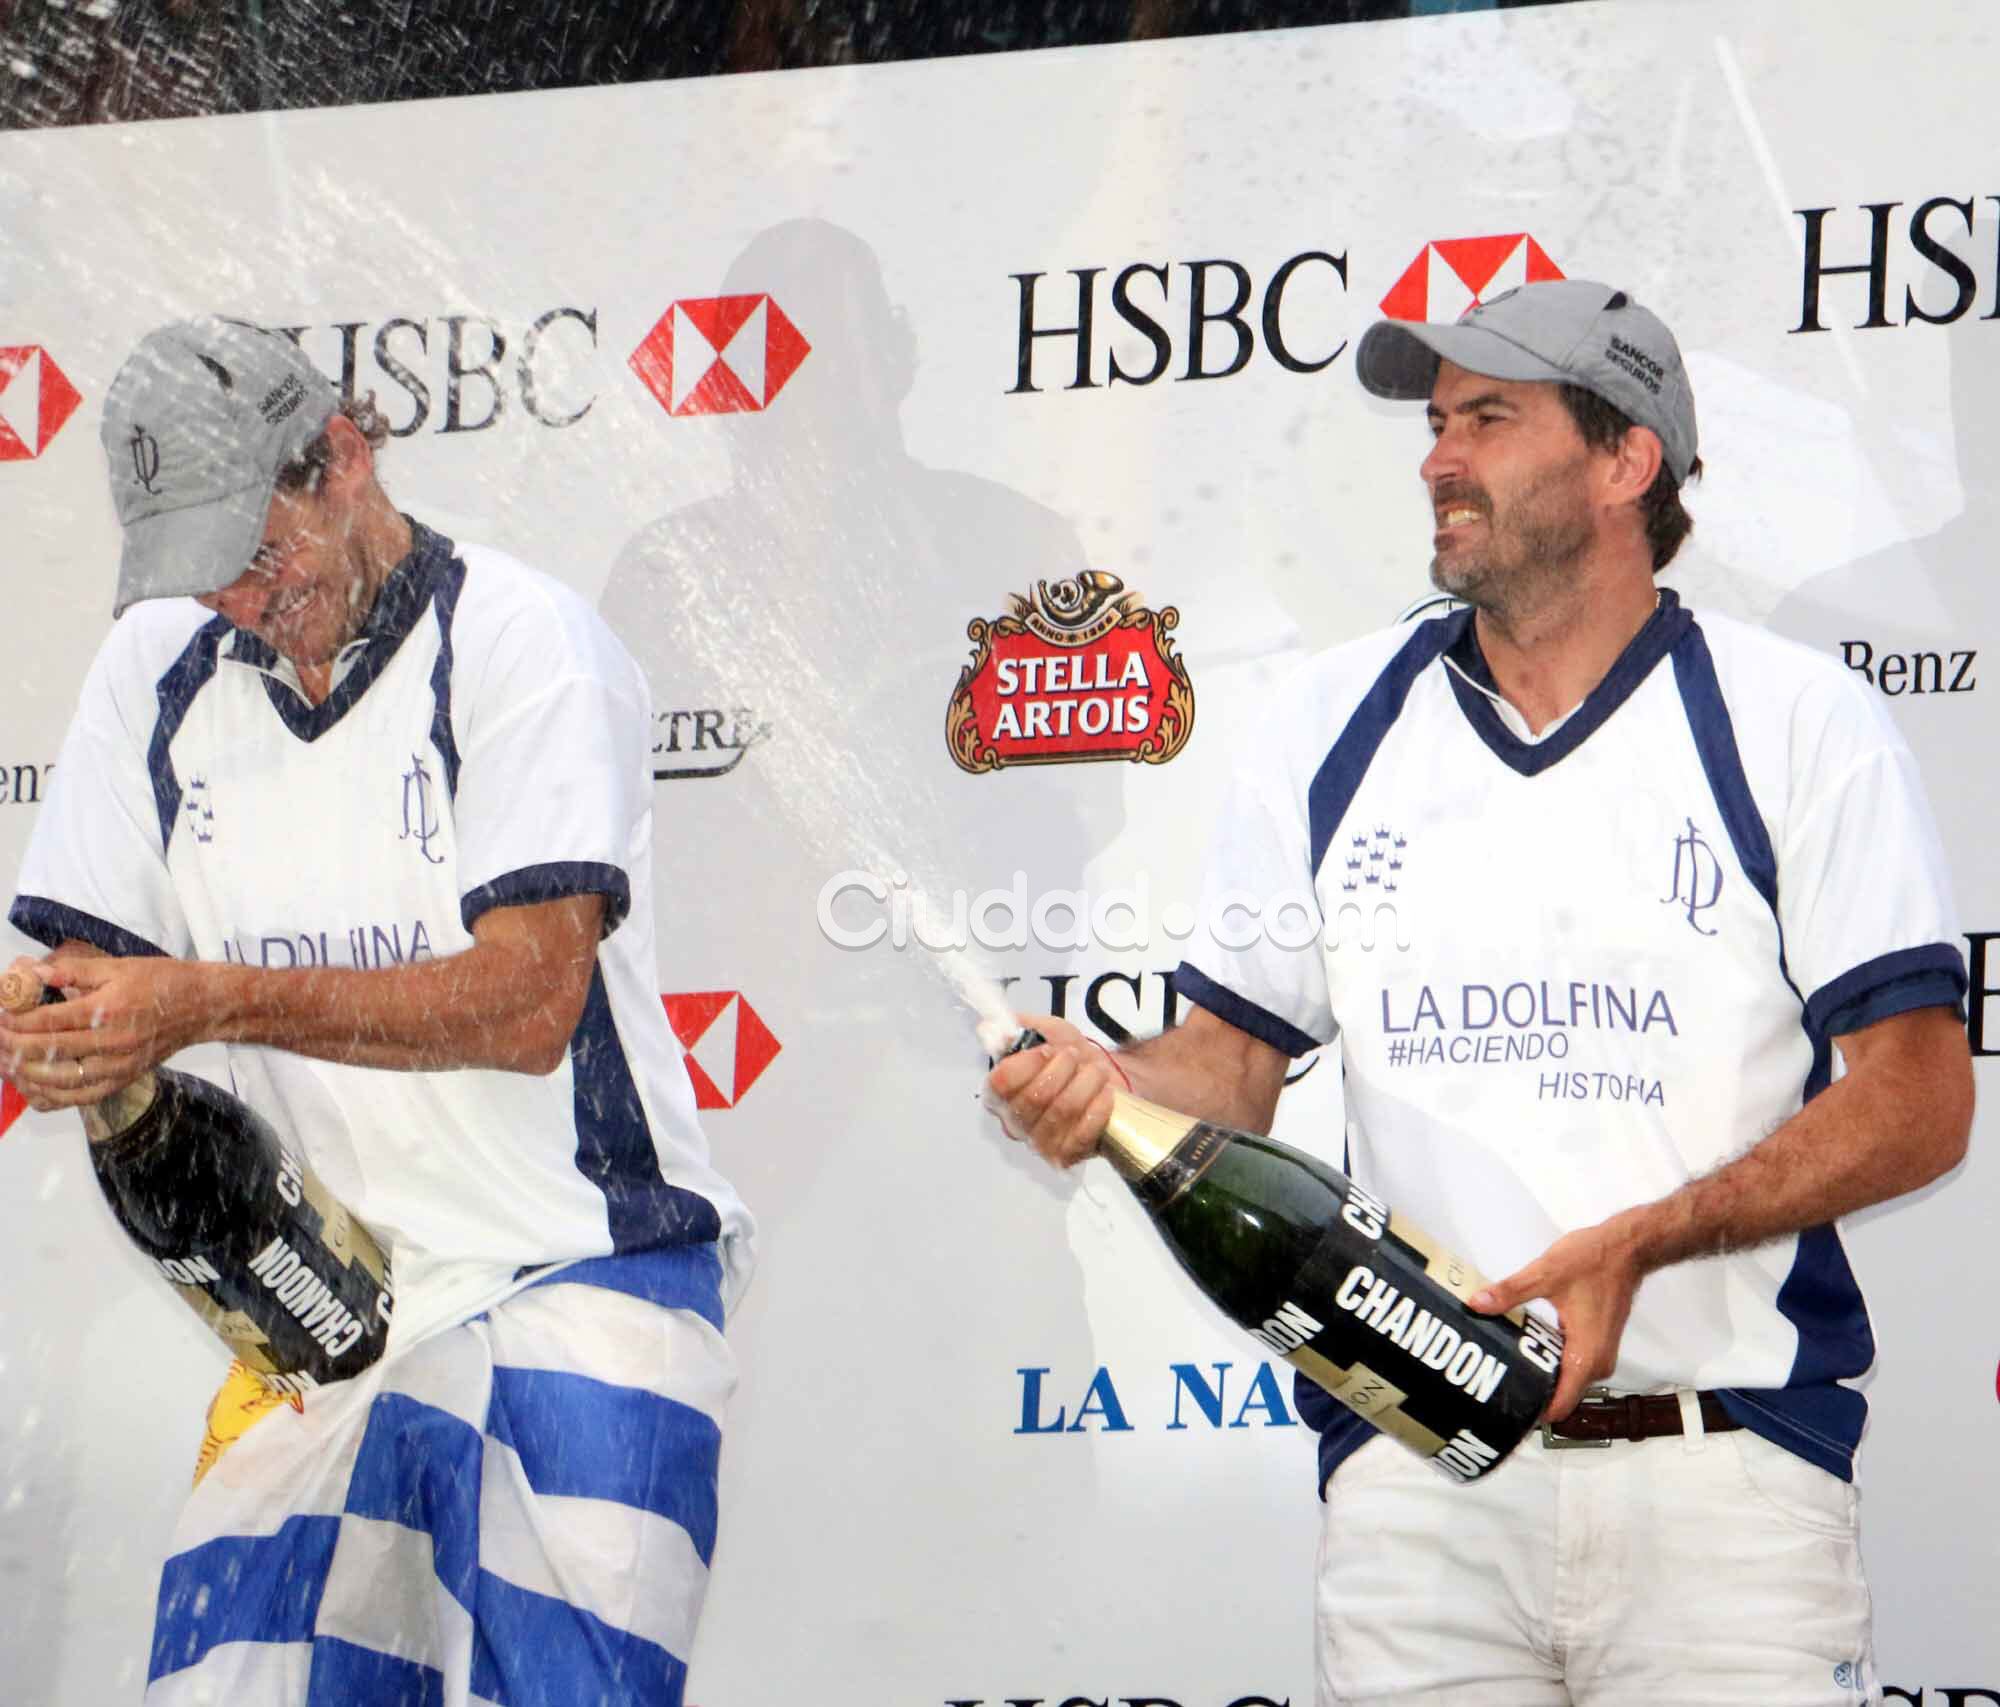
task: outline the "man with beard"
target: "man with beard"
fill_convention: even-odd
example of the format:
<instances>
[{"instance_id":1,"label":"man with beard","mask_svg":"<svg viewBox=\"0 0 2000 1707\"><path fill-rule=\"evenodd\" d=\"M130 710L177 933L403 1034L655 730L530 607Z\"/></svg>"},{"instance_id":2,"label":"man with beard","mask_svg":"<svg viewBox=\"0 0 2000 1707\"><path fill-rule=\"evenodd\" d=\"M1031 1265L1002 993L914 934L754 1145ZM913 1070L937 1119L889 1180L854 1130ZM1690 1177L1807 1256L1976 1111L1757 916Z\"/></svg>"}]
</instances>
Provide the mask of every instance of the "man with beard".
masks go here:
<instances>
[{"instance_id":1,"label":"man with beard","mask_svg":"<svg viewBox=\"0 0 2000 1707\"><path fill-rule=\"evenodd\" d=\"M1653 581L1691 527L1678 490L1699 469L1692 393L1672 334L1625 292L1582 280L1523 285L1446 326L1378 323L1357 351L1359 377L1377 396L1425 401L1434 443L1420 470L1436 512L1434 582L1466 608L1334 649L1299 674L1240 774L1210 862L1209 918L1305 895L1323 930L1306 949L1200 940L1176 980L1192 1011L1179 1029L1111 1056L1045 1017L1048 1045L1001 1061L988 1083L1008 1129L1063 1166L1093 1152L1120 1077L1147 1098L1239 1128L1268 1131L1290 1059L1340 1038L1353 1176L1488 1275L1473 1308L1552 1307L1568 1341L1544 1429L1479 1482L1456 1488L1303 1380L1299 1408L1320 1430L1319 1692L1322 1703L1828 1703L1877 1698L1852 1479L1874 1339L1834 1222L1938 1178L1964 1154L1973 1087L1959 1004L1967 988L1937 839L1906 744L1841 667L1758 630L1692 613Z\"/></svg>"},{"instance_id":2,"label":"man with beard","mask_svg":"<svg viewBox=\"0 0 2000 1707\"><path fill-rule=\"evenodd\" d=\"M391 1254L395 1318L380 1362L263 1413L199 1482L161 1574L148 1702L642 1702L677 1707L714 1544L720 1413L735 1376L722 1322L751 1269L752 1224L733 1190L710 1168L689 1081L659 1001L653 916L648 691L631 658L574 592L492 548L455 543L401 513L376 478L386 428L367 399L342 399L288 338L213 316L160 328L142 340L106 392L102 436L124 538L112 630L94 662L22 870L11 921L55 950L37 975L70 999L0 1020L0 1067L40 1109L96 1103L183 1048L222 1044L233 1085Z\"/></svg>"}]
</instances>

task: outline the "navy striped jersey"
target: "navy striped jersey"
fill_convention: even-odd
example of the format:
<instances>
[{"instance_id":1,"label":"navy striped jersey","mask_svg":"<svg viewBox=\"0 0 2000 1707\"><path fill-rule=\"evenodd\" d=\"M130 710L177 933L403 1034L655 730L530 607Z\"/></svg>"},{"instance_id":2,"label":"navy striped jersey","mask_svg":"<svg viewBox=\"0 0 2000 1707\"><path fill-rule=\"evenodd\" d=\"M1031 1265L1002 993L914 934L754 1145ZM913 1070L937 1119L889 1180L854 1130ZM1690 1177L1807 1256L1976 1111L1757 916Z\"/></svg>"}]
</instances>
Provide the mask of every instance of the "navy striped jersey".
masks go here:
<instances>
[{"instance_id":1,"label":"navy striped jersey","mask_svg":"<svg viewBox=\"0 0 2000 1707\"><path fill-rule=\"evenodd\" d=\"M688 1077L662 1005L651 898L650 702L642 675L593 610L564 586L492 550L454 544L418 526L413 551L388 577L360 635L340 654L332 694L316 708L298 693L290 665L260 641L184 598L139 604L116 623L93 664L32 839L10 916L20 929L50 945L74 936L116 953L157 953L270 967L384 967L462 952L487 909L592 892L606 898L606 925L582 1018L559 1068L541 1077L491 1070L400 1072L334 1064L272 1048L229 1046L233 1088L299 1148L332 1191L394 1248L399 1340L484 1305L525 1266L674 1244L721 1240L729 1297L748 1274L751 1224L732 1190L710 1167Z\"/></svg>"},{"instance_id":2,"label":"navy striped jersey","mask_svg":"<svg viewBox=\"0 0 2000 1707\"><path fill-rule=\"evenodd\" d=\"M1564 1233L1670 1193L1760 1141L1830 1081L1836 1037L1916 1006L1958 1003L1966 989L1943 858L1910 752L1886 716L1839 666L1759 629L1687 611L1665 590L1653 615L1590 696L1536 739L1493 689L1468 609L1368 637L1321 655L1282 694L1263 745L1246 756L1213 849L1204 916L1246 897L1265 927L1202 940L1177 976L1185 996L1292 1056L1339 1038L1353 1177L1492 1278L1513 1272ZM1849 1476L1866 1404L1850 1384L1874 1358L1868 1315L1835 1228L1826 1225L1761 1247L1672 1266L1645 1279L1624 1336L1613 1389L1719 1388L1739 1421L1838 1475ZM1322 1479L1369 1426L1302 1382L1301 1405L1322 1431Z\"/></svg>"}]
</instances>

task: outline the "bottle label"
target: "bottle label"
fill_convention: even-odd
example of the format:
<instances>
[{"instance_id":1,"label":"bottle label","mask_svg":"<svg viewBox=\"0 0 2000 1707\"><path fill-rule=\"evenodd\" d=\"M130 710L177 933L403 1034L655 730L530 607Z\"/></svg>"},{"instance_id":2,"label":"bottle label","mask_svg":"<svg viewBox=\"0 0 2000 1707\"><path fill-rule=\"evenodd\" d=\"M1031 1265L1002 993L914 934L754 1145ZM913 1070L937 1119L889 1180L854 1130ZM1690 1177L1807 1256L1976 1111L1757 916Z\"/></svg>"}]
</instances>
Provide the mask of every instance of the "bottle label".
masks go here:
<instances>
[{"instance_id":1,"label":"bottle label","mask_svg":"<svg viewBox=\"0 0 2000 1707\"><path fill-rule=\"evenodd\" d=\"M175 1286L201 1288L219 1282L222 1277L211 1261L205 1256L198 1253L183 1257L160 1257L155 1259L156 1265L165 1279Z\"/></svg>"},{"instance_id":2,"label":"bottle label","mask_svg":"<svg viewBox=\"0 0 2000 1707\"><path fill-rule=\"evenodd\" d=\"M1203 1176L1238 1134L1204 1123L1196 1123L1173 1149L1143 1176L1132 1181L1132 1189L1149 1212L1157 1215L1166 1209Z\"/></svg>"},{"instance_id":3,"label":"bottle label","mask_svg":"<svg viewBox=\"0 0 2000 1707\"><path fill-rule=\"evenodd\" d=\"M1250 1329L1262 1344L1290 1361L1334 1397L1459 1482L1473 1480L1496 1464L1532 1425L1550 1394L1561 1341L1532 1317L1476 1315L1464 1306L1464 1297L1483 1283L1477 1272L1360 1188L1352 1187L1339 1216L1333 1219L1271 1316Z\"/></svg>"},{"instance_id":4,"label":"bottle label","mask_svg":"<svg viewBox=\"0 0 2000 1707\"><path fill-rule=\"evenodd\" d=\"M381 1355L394 1302L388 1255L301 1159L252 1111L214 1086L162 1068L143 1114L92 1148L93 1167L120 1222L194 1311L265 1385L296 1394L355 1373Z\"/></svg>"},{"instance_id":5,"label":"bottle label","mask_svg":"<svg viewBox=\"0 0 2000 1707\"><path fill-rule=\"evenodd\" d=\"M1469 1262L1442 1247L1427 1233L1409 1223L1405 1217L1391 1213L1388 1233L1423 1262L1425 1273L1461 1302L1487 1284L1486 1277ZM1506 1314L1518 1325L1524 1319L1518 1308Z\"/></svg>"},{"instance_id":6,"label":"bottle label","mask_svg":"<svg viewBox=\"0 0 2000 1707\"><path fill-rule=\"evenodd\" d=\"M331 1360L345 1355L375 1324L350 1310L342 1300L339 1280L329 1282L281 1236L273 1238L248 1264L246 1271L282 1305Z\"/></svg>"}]
</instances>

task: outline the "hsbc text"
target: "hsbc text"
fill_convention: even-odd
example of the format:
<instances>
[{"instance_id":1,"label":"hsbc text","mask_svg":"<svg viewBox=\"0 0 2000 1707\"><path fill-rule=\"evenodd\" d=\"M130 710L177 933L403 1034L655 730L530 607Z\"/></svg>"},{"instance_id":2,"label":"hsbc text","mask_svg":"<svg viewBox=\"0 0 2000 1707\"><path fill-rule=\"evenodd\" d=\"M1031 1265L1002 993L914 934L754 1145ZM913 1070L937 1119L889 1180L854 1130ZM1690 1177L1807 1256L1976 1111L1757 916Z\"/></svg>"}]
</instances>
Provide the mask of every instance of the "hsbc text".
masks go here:
<instances>
[{"instance_id":1,"label":"hsbc text","mask_svg":"<svg viewBox=\"0 0 2000 1707\"><path fill-rule=\"evenodd\" d=\"M1035 357L1043 352L1053 373L1074 372L1061 386L1069 390L1115 385L1146 386L1166 376L1178 353L1184 364L1175 381L1228 378L1246 368L1261 347L1279 367L1297 374L1316 373L1331 365L1348 346L1341 329L1347 285L1347 255L1314 250L1296 254L1275 267L1260 288L1247 267L1228 259L1131 263L1111 275L1109 306L1121 324L1108 327L1098 312L1101 278L1112 270L1101 266L1070 269L1067 286L1038 271L1011 275L1018 287L1017 377L1007 394L1037 392Z\"/></svg>"},{"instance_id":2,"label":"hsbc text","mask_svg":"<svg viewBox=\"0 0 2000 1707\"><path fill-rule=\"evenodd\" d=\"M1896 216L1905 203L1895 201L1866 204L1854 210L1825 207L1793 210L1804 221L1800 320L1791 333L1826 332L1825 314L1843 317L1865 301L1866 315L1852 322L1855 330L1885 328L1912 323L1949 324L1976 310L1984 269L1987 287L1983 320L2000 319L2000 253L1996 253L1992 211L1986 211L1980 236L1986 252L1972 253L1976 199L1939 196L1920 202L1905 220ZM1853 282L1838 287L1842 309L1823 306L1822 297L1831 281L1852 276ZM1892 255L1897 261L1898 282L1904 284L1901 304L1892 301L1890 287ZM1985 195L1978 202L2000 204L2000 196ZM1859 285L1866 278L1865 299Z\"/></svg>"},{"instance_id":3,"label":"hsbc text","mask_svg":"<svg viewBox=\"0 0 2000 1707\"><path fill-rule=\"evenodd\" d=\"M435 433L483 431L498 425L513 404L542 427L567 428L583 418L594 404L597 310L565 306L548 309L520 329L474 314L456 313L425 320L394 316L375 321L280 327L347 395L366 394L385 381L395 390L378 398L395 438L411 437L433 422Z\"/></svg>"}]
</instances>

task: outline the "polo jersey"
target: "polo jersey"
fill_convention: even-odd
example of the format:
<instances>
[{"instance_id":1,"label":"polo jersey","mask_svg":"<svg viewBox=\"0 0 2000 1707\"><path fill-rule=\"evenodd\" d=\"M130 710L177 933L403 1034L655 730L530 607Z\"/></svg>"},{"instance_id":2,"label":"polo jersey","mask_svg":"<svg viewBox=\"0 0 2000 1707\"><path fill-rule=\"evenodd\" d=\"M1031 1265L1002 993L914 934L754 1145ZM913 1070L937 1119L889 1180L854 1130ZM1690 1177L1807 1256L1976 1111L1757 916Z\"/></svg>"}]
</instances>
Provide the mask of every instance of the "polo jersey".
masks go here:
<instances>
[{"instance_id":1,"label":"polo jersey","mask_svg":"<svg viewBox=\"0 0 2000 1707\"><path fill-rule=\"evenodd\" d=\"M605 927L581 1020L559 1067L544 1076L478 1069L412 1073L339 1065L266 1047L227 1046L232 1089L296 1146L330 1189L390 1246L398 1280L398 1338L481 1306L522 1271L573 1258L720 1240L728 1296L748 1277L751 1223L731 1188L711 1169L687 1073L662 1005L651 901L650 702L642 675L596 614L567 588L495 551L453 543L417 525L413 551L388 577L360 635L341 653L332 695L311 707L284 659L187 598L141 603L115 624L92 666L24 862L12 922L45 944L78 937L115 954L162 954L267 967L390 967L470 949L474 924L491 908L589 893L606 898Z\"/></svg>"},{"instance_id":2,"label":"polo jersey","mask_svg":"<svg viewBox=\"0 0 2000 1707\"><path fill-rule=\"evenodd\" d=\"M1596 690L1540 740L1525 739L1501 712L1467 609L1362 639L1317 658L1286 689L1265 743L1247 757L1213 845L1203 916L1231 926L1204 938L1177 975L1186 997L1293 1057L1339 1038L1349 1122L1346 1165L1354 1178L1493 1279L1513 1272L1566 1232L1670 1193L1756 1144L1830 1082L1835 1037L1920 1005L1957 1004L1967 988L1940 847L1910 753L1888 718L1839 666L1762 630L1686 610L1668 592ZM1874 1358L1869 1316L1835 1228L1828 1224L1758 1247L1660 1269L1640 1286L1609 1387L1719 1389L1732 1417L1831 1472L1850 1478L1866 1402L1850 1383ZM1321 1432L1321 1482L1372 1428L1301 1377L1300 1410Z\"/></svg>"}]
</instances>

